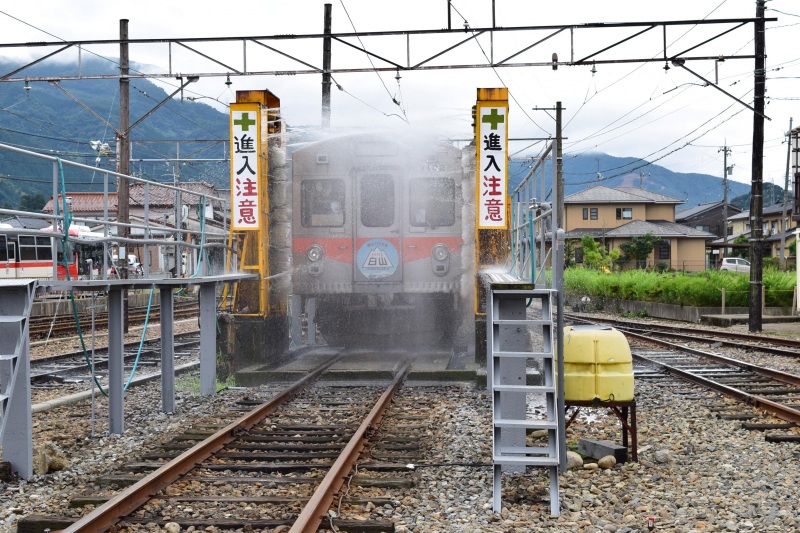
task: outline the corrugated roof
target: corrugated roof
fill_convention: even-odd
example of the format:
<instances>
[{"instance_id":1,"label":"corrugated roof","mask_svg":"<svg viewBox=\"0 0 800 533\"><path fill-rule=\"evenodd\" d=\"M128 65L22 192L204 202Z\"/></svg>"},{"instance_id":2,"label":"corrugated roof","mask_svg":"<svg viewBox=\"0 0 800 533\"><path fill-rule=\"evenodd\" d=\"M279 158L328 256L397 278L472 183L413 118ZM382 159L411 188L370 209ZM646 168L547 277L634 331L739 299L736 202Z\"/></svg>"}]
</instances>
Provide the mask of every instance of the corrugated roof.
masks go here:
<instances>
[{"instance_id":1,"label":"corrugated roof","mask_svg":"<svg viewBox=\"0 0 800 533\"><path fill-rule=\"evenodd\" d=\"M15 215L14 216L8 217L0 221L1 222L10 225L15 228L30 229L38 230L50 226L50 222L40 218Z\"/></svg>"}]
</instances>

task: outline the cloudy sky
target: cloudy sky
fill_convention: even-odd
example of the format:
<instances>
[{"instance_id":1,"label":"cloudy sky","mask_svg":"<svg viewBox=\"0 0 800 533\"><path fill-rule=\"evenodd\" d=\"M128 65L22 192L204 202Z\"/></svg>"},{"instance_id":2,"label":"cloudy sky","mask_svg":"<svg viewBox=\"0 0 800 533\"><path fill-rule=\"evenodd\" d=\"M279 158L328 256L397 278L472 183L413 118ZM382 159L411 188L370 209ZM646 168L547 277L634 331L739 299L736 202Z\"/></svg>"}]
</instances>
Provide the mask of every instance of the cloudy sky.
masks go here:
<instances>
[{"instance_id":1,"label":"cloudy sky","mask_svg":"<svg viewBox=\"0 0 800 533\"><path fill-rule=\"evenodd\" d=\"M644 158L679 172L700 172L722 176L722 145L732 148L728 163L736 165L731 179L747 183L751 181L753 114L749 109L683 70L659 62L603 64L591 67L535 67L402 72L398 81L394 72L336 73L332 97L332 125L336 128L415 127L458 138L470 136L470 112L478 87L508 87L511 95L510 138L545 137L554 134L554 121L548 112L534 108L552 108L558 100L564 107L565 157L589 151ZM34 2L4 2L0 9L0 43L119 38L119 19L128 18L130 38L232 37L322 33L325 0L212 2L207 0L90 2L83 0L38 0ZM561 0L555 3L513 0L452 0L451 23L455 29L491 27L493 5L497 27L741 18L755 17L755 0L729 0L657 2L653 0ZM789 38L800 30L800 5L794 0L767 1L767 16L779 19L767 24L767 92L764 181L783 185L787 150L785 138L791 116L800 127L800 48ZM447 27L447 0L406 0L401 3L373 0L328 0L332 5L334 33L439 29ZM321 76L317 75L232 77L230 89L223 78L204 77L190 88L207 103L231 102L236 90L267 88L281 98L283 116L291 126L320 124ZM555 51L562 60L585 57L639 30L576 30L572 43L566 31L516 58L525 62L548 62ZM440 65L482 63L488 55L501 59L552 33L540 31L536 33L508 32L482 36L434 61ZM147 72L173 72L202 73L221 72L226 69L186 50L159 44L131 46L131 61L147 66ZM410 39L410 50L403 36L364 39L366 47L396 62L413 64L471 35L470 31L457 35ZM687 62L687 67L708 79L719 79L719 87L751 105L753 96L753 59ZM705 56L754 54L752 23L690 53ZM667 54L676 54L732 27L728 25L680 26L667 29ZM664 37L658 28L602 57L614 59L661 57ZM254 45L248 45L248 71L291 70L305 67ZM312 65L321 67L321 40L296 40L269 43ZM242 44L196 44L197 49L234 68L242 70ZM371 68L366 55L344 45L333 43L333 68ZM0 55L21 60L43 56L44 48L2 48ZM528 141L514 141L509 150L518 157L535 156L542 146ZM116 59L119 47L89 46L84 53ZM76 60L76 53L66 53L62 60ZM386 65L373 58L374 66Z\"/></svg>"}]
</instances>

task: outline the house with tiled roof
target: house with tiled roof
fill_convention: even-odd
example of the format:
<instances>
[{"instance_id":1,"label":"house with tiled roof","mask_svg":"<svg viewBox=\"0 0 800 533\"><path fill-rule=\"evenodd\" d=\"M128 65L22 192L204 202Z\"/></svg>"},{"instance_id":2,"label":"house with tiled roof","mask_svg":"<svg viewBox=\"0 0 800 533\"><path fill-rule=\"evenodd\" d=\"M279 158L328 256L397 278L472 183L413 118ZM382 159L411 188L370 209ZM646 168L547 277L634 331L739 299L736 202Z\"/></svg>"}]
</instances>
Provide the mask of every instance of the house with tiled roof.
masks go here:
<instances>
[{"instance_id":1,"label":"house with tiled roof","mask_svg":"<svg viewBox=\"0 0 800 533\"><path fill-rule=\"evenodd\" d=\"M564 223L567 239L581 240L584 235L590 235L609 250L620 248L621 244L649 233L661 239L660 245L656 247L647 261L647 265L680 270L698 271L706 269L710 265L705 243L716 237L712 232L675 223L675 208L683 202L678 199L641 189L623 187L611 188L599 185L566 197L564 201ZM575 262L582 263L582 250L578 244L575 254ZM634 265L622 265L629 268Z\"/></svg>"},{"instance_id":2,"label":"house with tiled roof","mask_svg":"<svg viewBox=\"0 0 800 533\"><path fill-rule=\"evenodd\" d=\"M701 230L713 233L720 238L724 238L724 230L728 227L726 223L726 218L739 214L743 211L739 208L730 204L724 205L723 201L717 201L698 205L690 208L680 210L676 211L675 222ZM728 228L728 236L733 234L732 228Z\"/></svg>"},{"instance_id":3,"label":"house with tiled roof","mask_svg":"<svg viewBox=\"0 0 800 533\"><path fill-rule=\"evenodd\" d=\"M764 239L767 245L764 249L764 255L768 257L779 257L782 237L786 246L796 241L795 232L797 228L797 221L793 220L794 208L794 200L787 200L785 217L783 203L781 202L762 208L762 230ZM751 236L751 229L750 210L728 217L728 225L731 236L728 242L737 236Z\"/></svg>"},{"instance_id":4,"label":"house with tiled roof","mask_svg":"<svg viewBox=\"0 0 800 533\"><path fill-rule=\"evenodd\" d=\"M177 218L180 229L187 231L180 238L199 244L200 240L226 242L227 236L228 202L212 198L227 198L227 194L219 192L213 185L203 182L177 183L178 191L172 186L163 187L150 184L132 183L130 187L129 220L135 226L130 231L130 238L143 239L146 233L153 238L168 238L174 235ZM104 221L115 221L117 213L117 192L105 194L101 192L67 192L68 207L75 218L99 221L96 226L86 221L79 222L94 228ZM140 263L145 263L145 249L148 253L150 272L175 272L175 246L167 245L162 246L129 244L125 253L135 255ZM212 268L221 268L224 263L224 247L210 248ZM196 250L185 250L181 262L196 262ZM54 212L52 196L42 210L45 214ZM62 198L60 194L57 200L61 206Z\"/></svg>"}]
</instances>

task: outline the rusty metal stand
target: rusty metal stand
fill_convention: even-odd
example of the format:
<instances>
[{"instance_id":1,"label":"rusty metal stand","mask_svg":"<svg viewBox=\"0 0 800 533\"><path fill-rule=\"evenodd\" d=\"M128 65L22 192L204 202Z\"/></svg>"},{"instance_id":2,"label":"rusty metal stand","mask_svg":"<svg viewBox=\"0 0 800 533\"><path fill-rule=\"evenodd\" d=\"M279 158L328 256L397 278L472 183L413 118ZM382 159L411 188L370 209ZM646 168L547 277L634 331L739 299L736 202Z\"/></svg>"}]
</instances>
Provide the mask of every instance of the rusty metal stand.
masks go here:
<instances>
[{"instance_id":1,"label":"rusty metal stand","mask_svg":"<svg viewBox=\"0 0 800 533\"><path fill-rule=\"evenodd\" d=\"M566 400L565 405L567 412L570 407L575 407L575 411L570 415L566 422L566 427L569 428L570 424L575 420L580 411L583 407L596 408L607 408L611 410L620 421L623 427L622 436L622 445L627 449L630 435L631 458L633 462L638 462L638 453L636 407L636 401L615 401L601 402L597 403L592 401L576 401Z\"/></svg>"}]
</instances>

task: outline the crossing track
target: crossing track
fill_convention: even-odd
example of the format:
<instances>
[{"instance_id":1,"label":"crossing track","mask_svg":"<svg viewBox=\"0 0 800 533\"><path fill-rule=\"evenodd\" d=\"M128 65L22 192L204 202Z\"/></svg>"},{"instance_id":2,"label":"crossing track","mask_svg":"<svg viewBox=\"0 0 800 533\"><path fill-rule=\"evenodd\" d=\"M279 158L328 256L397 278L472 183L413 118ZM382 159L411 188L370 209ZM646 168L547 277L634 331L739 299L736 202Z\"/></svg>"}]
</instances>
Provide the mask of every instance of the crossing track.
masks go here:
<instances>
[{"instance_id":1,"label":"crossing track","mask_svg":"<svg viewBox=\"0 0 800 533\"><path fill-rule=\"evenodd\" d=\"M35 386L52 388L65 383L87 382L91 380L91 368L82 349L77 351L50 355L31 359L31 367L30 371L31 381ZM179 357L183 354L195 353L200 343L199 330L195 330L174 335L173 339L175 355ZM145 341L140 355L140 366L154 366L160 364L161 352L160 340ZM94 369L102 372L108 367L107 348L96 349L93 364ZM124 344L124 362L129 363L136 359L139 345L138 341Z\"/></svg>"},{"instance_id":2,"label":"crossing track","mask_svg":"<svg viewBox=\"0 0 800 533\"><path fill-rule=\"evenodd\" d=\"M235 510L242 501L258 506L272 504L276 506L273 518L236 512L229 522L210 515L206 518L175 516L178 508L169 505L169 520L186 528L193 524L199 531L207 527L257 529L291 524L291 532L315 532L325 518L338 527L329 508L365 444L368 429L378 425L385 411L409 370L410 362L399 365L393 381L382 391L376 387L339 387L339 404L346 403L348 407L328 410L325 424L308 425L311 417L320 413L307 405L319 405L320 400L308 395L313 384L339 357L331 357L306 376L239 418L193 446L63 530L67 532L88 531L105 531L112 527L119 529L133 524L160 522L153 509L159 509L154 500L174 499L175 495L191 493L203 496L183 498L205 508L234 504ZM222 495L215 487L224 482L214 472L231 473L236 472L255 477L257 494L232 499L229 494ZM317 484L312 494L307 490L286 491L286 483L301 485ZM378 525L365 523L354 528L365 531L392 525L384 522ZM272 437L280 437L285 441L277 447L258 443L272 442ZM321 453L335 443L341 451L335 454ZM294 421L299 416L307 418L302 428ZM293 477L292 472L307 471L306 477ZM298 502L306 504L299 512L292 511ZM343 528L353 530L353 524L340 524ZM314 450L309 456L302 452L307 448ZM301 405L293 405L302 394ZM357 422L353 422L354 413L359 413ZM350 438L341 443L345 432ZM326 395L333 390L323 386ZM325 434L335 438L321 439ZM264 476L263 482L258 482L259 476ZM333 457L331 465L326 459Z\"/></svg>"},{"instance_id":3,"label":"crossing track","mask_svg":"<svg viewBox=\"0 0 800 533\"><path fill-rule=\"evenodd\" d=\"M40 338L50 335L56 336L73 335L77 333L74 315L70 312L47 316L37 316L31 317L30 326L30 335L32 339ZM173 310L174 320L199 316L199 309L197 301L176 301ZM129 325L136 325L143 324L148 315L146 306L129 308L127 320ZM99 329L106 329L108 325L108 314L104 312L96 312L94 318L94 328ZM83 312L78 314L82 331L90 331L92 327L92 313ZM149 322L155 323L160 321L160 309L154 306L149 315Z\"/></svg>"}]
</instances>

